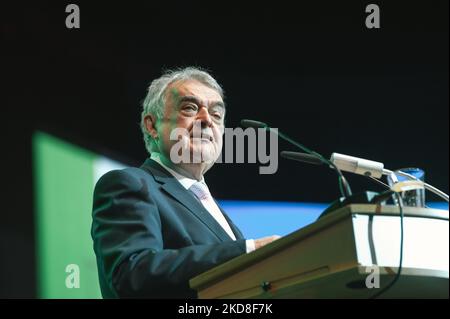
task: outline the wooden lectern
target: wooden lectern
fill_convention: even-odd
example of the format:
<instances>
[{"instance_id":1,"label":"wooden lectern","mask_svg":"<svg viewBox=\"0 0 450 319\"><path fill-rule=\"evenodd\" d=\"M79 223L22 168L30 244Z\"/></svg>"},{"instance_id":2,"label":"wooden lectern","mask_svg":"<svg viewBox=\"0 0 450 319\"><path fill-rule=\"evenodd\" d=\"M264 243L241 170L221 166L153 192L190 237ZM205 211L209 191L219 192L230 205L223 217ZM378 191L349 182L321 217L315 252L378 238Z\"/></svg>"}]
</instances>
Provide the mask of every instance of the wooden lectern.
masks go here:
<instances>
[{"instance_id":1,"label":"wooden lectern","mask_svg":"<svg viewBox=\"0 0 450 319\"><path fill-rule=\"evenodd\" d=\"M251 253L242 255L191 279L190 284L193 289L197 290L199 298L368 298L387 285L393 280L398 269L400 253L400 221L399 208L395 206L384 206L365 204L352 204L339 209L311 224ZM400 278L381 298L449 298L449 211L424 208L404 207L404 230L403 265Z\"/></svg>"}]
</instances>

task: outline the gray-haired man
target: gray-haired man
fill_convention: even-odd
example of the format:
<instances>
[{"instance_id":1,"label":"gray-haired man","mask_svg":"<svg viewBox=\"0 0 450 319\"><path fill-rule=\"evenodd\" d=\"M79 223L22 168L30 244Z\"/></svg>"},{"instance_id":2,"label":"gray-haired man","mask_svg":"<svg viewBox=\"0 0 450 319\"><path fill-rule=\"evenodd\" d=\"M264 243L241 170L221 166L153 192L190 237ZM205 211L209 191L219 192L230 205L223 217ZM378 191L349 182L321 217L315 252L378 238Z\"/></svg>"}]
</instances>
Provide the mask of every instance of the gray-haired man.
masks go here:
<instances>
[{"instance_id":1,"label":"gray-haired man","mask_svg":"<svg viewBox=\"0 0 450 319\"><path fill-rule=\"evenodd\" d=\"M273 236L255 240L245 239L239 230L221 209L211 195L203 177L220 155L224 129L225 107L222 88L207 72L191 67L175 71L169 71L150 85L143 107L141 126L146 147L151 155L140 168L131 168L109 172L100 179L95 188L92 231L102 293L105 298L124 297L163 298L195 298L197 293L189 288L189 279L228 260L261 247L279 237ZM181 134L173 134L177 129Z\"/></svg>"}]
</instances>

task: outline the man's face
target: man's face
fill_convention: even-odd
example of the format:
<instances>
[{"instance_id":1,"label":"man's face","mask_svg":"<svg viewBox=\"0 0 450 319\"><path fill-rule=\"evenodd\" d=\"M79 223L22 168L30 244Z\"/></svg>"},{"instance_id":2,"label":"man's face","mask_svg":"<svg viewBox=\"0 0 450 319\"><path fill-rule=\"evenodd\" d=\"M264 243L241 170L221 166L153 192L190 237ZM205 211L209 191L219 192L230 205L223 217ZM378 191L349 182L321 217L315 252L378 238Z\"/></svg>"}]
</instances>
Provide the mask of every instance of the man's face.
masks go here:
<instances>
[{"instance_id":1,"label":"man's face","mask_svg":"<svg viewBox=\"0 0 450 319\"><path fill-rule=\"evenodd\" d=\"M219 156L222 148L222 137L224 130L225 107L220 94L216 91L195 80L188 80L173 83L169 85L166 91L166 100L164 114L162 118L156 126L159 138L158 143L159 150L166 158L170 158L170 153L172 146L179 140L171 140L170 137L172 131L177 128L187 130L188 136L183 137L185 146L189 149L190 154L202 154L204 161L213 163Z\"/></svg>"}]
</instances>

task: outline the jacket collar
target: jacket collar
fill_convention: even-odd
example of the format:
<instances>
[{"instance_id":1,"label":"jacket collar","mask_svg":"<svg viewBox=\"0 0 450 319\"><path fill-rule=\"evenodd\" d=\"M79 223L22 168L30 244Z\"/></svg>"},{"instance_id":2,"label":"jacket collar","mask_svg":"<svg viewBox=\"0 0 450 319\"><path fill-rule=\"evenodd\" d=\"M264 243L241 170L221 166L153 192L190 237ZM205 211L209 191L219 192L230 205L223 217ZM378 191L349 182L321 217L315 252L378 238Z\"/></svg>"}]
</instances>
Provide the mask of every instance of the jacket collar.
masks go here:
<instances>
[{"instance_id":1,"label":"jacket collar","mask_svg":"<svg viewBox=\"0 0 450 319\"><path fill-rule=\"evenodd\" d=\"M228 241L232 239L214 218L193 195L182 186L175 177L168 172L168 171L155 161L151 159L147 159L141 167L143 169L151 173L156 181L161 184L161 188L184 206L203 223L222 241ZM229 223L237 239L242 239L242 235L225 214L224 215Z\"/></svg>"}]
</instances>

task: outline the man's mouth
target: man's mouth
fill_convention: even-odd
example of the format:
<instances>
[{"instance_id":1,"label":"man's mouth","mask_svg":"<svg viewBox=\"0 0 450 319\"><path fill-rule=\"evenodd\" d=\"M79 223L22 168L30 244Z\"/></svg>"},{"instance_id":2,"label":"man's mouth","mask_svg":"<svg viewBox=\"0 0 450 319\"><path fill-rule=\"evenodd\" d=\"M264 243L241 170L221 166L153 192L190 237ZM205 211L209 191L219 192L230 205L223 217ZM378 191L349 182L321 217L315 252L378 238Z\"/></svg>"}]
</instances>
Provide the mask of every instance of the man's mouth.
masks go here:
<instances>
[{"instance_id":1,"label":"man's mouth","mask_svg":"<svg viewBox=\"0 0 450 319\"><path fill-rule=\"evenodd\" d=\"M193 139L201 139L199 140L204 141L213 142L214 140L213 136L208 134L201 134L201 136L197 136L191 135L190 138Z\"/></svg>"}]
</instances>

